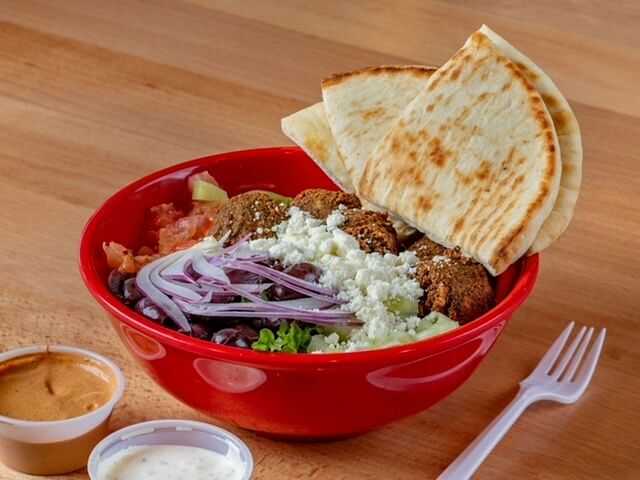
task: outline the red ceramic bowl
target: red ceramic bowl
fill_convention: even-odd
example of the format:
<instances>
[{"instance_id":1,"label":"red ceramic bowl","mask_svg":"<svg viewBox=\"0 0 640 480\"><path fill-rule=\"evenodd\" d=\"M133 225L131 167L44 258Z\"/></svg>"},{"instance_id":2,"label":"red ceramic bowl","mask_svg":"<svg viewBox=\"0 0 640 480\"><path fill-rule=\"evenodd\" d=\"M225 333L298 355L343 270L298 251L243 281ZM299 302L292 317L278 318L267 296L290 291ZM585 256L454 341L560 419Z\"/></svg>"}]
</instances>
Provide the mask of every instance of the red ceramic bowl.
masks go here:
<instances>
[{"instance_id":1,"label":"red ceramic bowl","mask_svg":"<svg viewBox=\"0 0 640 480\"><path fill-rule=\"evenodd\" d=\"M189 202L185 179L194 173L207 169L231 195L255 188L273 190L286 195L293 195L308 187L337 188L299 148L267 148L221 154L182 163L149 175L123 188L102 205L88 222L81 240L80 267L87 288L110 315L114 327L124 344L152 378L176 398L204 413L248 429L284 437L325 438L355 435L426 409L451 393L468 378L488 352L513 313L531 292L538 273L538 255L522 259L497 279L499 304L480 318L446 334L411 344L378 350L336 354L271 354L218 345L186 336L158 325L124 306L106 287L107 268L101 247L102 242L113 240L129 246L139 245L143 218L149 207L164 202Z\"/></svg>"}]
</instances>

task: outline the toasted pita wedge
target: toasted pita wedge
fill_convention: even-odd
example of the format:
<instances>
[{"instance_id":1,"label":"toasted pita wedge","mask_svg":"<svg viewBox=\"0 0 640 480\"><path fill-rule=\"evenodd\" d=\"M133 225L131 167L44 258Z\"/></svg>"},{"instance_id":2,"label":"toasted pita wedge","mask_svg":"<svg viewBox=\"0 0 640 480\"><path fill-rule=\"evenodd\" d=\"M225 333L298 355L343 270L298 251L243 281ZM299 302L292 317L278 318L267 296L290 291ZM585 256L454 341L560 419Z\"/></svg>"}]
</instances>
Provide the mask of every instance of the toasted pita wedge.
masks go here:
<instances>
[{"instance_id":1,"label":"toasted pita wedge","mask_svg":"<svg viewBox=\"0 0 640 480\"><path fill-rule=\"evenodd\" d=\"M282 131L295 143L301 147L334 183L346 192L353 193L354 187L347 171L344 166L326 118L323 103L319 102L282 119L281 124Z\"/></svg>"},{"instance_id":2,"label":"toasted pita wedge","mask_svg":"<svg viewBox=\"0 0 640 480\"><path fill-rule=\"evenodd\" d=\"M558 88L547 74L526 56L485 25L479 31L484 33L503 54L518 66L525 76L535 87L539 92L551 116L556 132L561 153L562 169L559 192L552 211L545 221L528 253L536 253L546 248L564 232L571 220L577 200L581 184L583 156L580 129L576 118L567 101Z\"/></svg>"},{"instance_id":3,"label":"toasted pita wedge","mask_svg":"<svg viewBox=\"0 0 640 480\"><path fill-rule=\"evenodd\" d=\"M380 66L334 75L322 81L323 100L329 124L346 168L356 189L363 169L364 162L375 146L388 131L396 118L426 85L435 68L420 66Z\"/></svg>"},{"instance_id":4,"label":"toasted pita wedge","mask_svg":"<svg viewBox=\"0 0 640 480\"><path fill-rule=\"evenodd\" d=\"M552 120L539 93L516 65L503 55L484 33L475 32L454 56L432 75L427 85L402 113L389 132L367 159L356 189L365 199L398 215L435 241L448 247L457 246L481 263L494 275L501 273L529 249L553 207L558 193L561 174L560 150Z\"/></svg>"},{"instance_id":5,"label":"toasted pita wedge","mask_svg":"<svg viewBox=\"0 0 640 480\"><path fill-rule=\"evenodd\" d=\"M307 154L323 171L329 178L345 192L354 193L354 188L350 178L345 168L341 157L331 133L322 102L320 102L297 112L283 119L281 123L283 132L295 143L301 147ZM403 222L395 215L390 215L390 219L401 241L416 232L415 230ZM382 210L362 199L363 208L371 210Z\"/></svg>"}]
</instances>

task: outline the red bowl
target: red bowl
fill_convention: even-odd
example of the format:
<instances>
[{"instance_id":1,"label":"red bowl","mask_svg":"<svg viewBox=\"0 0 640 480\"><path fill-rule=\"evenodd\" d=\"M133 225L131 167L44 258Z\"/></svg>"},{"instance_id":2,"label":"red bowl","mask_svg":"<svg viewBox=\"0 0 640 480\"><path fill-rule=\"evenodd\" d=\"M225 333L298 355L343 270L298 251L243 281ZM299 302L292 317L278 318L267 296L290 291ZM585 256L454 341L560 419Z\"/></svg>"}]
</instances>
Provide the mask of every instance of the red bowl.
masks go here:
<instances>
[{"instance_id":1,"label":"red bowl","mask_svg":"<svg viewBox=\"0 0 640 480\"><path fill-rule=\"evenodd\" d=\"M113 326L127 348L153 379L174 397L204 413L248 429L284 437L325 438L355 435L426 409L448 395L467 380L488 352L513 313L531 292L537 277L538 255L523 258L497 279L499 304L483 316L453 331L420 342L378 350L333 354L281 354L265 353L214 344L183 335L161 326L132 311L111 294L106 286L107 267L101 247L103 242L113 240L129 246L139 245L145 212L152 206L164 202L188 203L189 199L185 180L194 173L207 169L231 195L258 188L272 190L291 196L308 187L335 189L334 185L300 149L287 147L261 149L219 154L176 165L147 176L127 186L108 199L92 216L83 233L80 250L80 269L87 288L110 315Z\"/></svg>"}]
</instances>

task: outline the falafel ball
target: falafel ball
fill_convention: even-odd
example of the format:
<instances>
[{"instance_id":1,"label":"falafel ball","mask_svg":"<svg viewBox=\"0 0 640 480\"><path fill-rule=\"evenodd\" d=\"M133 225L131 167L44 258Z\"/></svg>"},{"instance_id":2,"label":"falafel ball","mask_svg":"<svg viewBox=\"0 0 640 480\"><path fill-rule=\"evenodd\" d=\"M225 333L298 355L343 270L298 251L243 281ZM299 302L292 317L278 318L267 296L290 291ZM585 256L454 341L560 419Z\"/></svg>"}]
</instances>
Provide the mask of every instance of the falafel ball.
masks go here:
<instances>
[{"instance_id":1,"label":"falafel ball","mask_svg":"<svg viewBox=\"0 0 640 480\"><path fill-rule=\"evenodd\" d=\"M228 233L228 237L225 242L226 246L232 244L249 234L251 239L271 237L275 235L274 227L286 219L288 215L288 207L283 203L279 202L265 192L251 191L232 197L220 208L210 232L218 240Z\"/></svg>"},{"instance_id":2,"label":"falafel ball","mask_svg":"<svg viewBox=\"0 0 640 480\"><path fill-rule=\"evenodd\" d=\"M482 265L469 258L462 255L458 249L448 249L424 237L409 248L415 252L419 259L416 272L416 278L425 292L420 303L420 314L425 315L432 311L440 312L462 325L480 316L490 309L495 303L495 296L490 277Z\"/></svg>"},{"instance_id":3,"label":"falafel ball","mask_svg":"<svg viewBox=\"0 0 640 480\"><path fill-rule=\"evenodd\" d=\"M395 230L386 213L372 211L360 209L349 209L344 212L345 222L339 227L345 232L355 237L358 241L361 249L368 253L377 252L381 254L389 253L396 254L399 252L399 241Z\"/></svg>"},{"instance_id":4,"label":"falafel ball","mask_svg":"<svg viewBox=\"0 0 640 480\"><path fill-rule=\"evenodd\" d=\"M308 189L299 193L293 200L293 205L319 219L324 220L336 209L342 204L347 208L361 208L360 200L353 194L340 191L333 191L322 189Z\"/></svg>"},{"instance_id":5,"label":"falafel ball","mask_svg":"<svg viewBox=\"0 0 640 480\"><path fill-rule=\"evenodd\" d=\"M411 250L415 252L419 259L430 259L434 256L439 255L445 255L448 249L445 247L431 240L427 236L423 236L406 248L407 250Z\"/></svg>"}]
</instances>

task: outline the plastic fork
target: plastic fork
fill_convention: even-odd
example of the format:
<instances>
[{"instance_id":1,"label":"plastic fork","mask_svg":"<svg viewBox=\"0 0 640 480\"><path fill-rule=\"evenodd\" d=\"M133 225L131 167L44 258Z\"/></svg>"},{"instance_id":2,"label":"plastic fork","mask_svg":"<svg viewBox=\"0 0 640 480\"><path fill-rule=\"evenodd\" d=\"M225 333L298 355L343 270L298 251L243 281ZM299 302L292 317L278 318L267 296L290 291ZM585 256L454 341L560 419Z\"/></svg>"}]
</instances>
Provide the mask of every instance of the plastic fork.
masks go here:
<instances>
[{"instance_id":1,"label":"plastic fork","mask_svg":"<svg viewBox=\"0 0 640 480\"><path fill-rule=\"evenodd\" d=\"M438 480L464 480L469 478L476 470L529 405L541 400L549 400L567 404L573 403L584 393L594 373L606 337L606 329L601 329L587 354L587 350L595 329L582 326L569 344L569 338L574 326L573 321L565 329L545 354L533 372L521 382L519 392L512 401L458 457L438 478Z\"/></svg>"}]
</instances>

